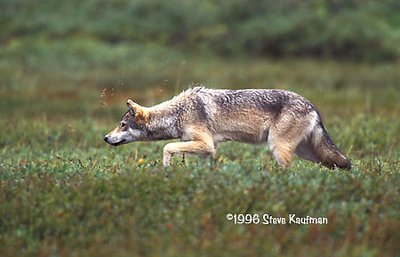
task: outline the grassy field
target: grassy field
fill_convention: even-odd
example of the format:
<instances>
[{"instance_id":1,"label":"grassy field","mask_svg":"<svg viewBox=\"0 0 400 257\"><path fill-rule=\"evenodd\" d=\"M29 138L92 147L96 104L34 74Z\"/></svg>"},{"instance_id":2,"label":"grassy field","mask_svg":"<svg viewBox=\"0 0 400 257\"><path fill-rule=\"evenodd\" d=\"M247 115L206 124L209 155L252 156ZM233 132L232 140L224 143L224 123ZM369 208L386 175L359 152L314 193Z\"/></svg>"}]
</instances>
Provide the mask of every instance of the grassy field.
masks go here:
<instances>
[{"instance_id":1,"label":"grassy field","mask_svg":"<svg viewBox=\"0 0 400 257\"><path fill-rule=\"evenodd\" d=\"M400 256L400 137L400 63L368 64L304 60L221 59L209 56L189 56L148 45L108 47L88 41L77 46L64 42L43 45L14 42L0 54L0 153L0 256L306 256ZM117 125L120 117L126 109L125 100L129 97L145 105L157 103L188 87L191 82L201 82L210 87L231 88L280 88L293 90L307 97L319 107L328 130L340 149L352 159L354 167L351 171L329 170L312 163L296 159L290 168L282 169L278 167L265 146L225 143L219 149L214 160L188 157L184 166L178 157L171 168L163 168L161 162L163 142L131 144L113 148L102 142L103 136ZM301 216L328 217L328 225L294 225L234 224L225 218L228 213L270 214L275 217L287 217L291 213Z\"/></svg>"}]
</instances>

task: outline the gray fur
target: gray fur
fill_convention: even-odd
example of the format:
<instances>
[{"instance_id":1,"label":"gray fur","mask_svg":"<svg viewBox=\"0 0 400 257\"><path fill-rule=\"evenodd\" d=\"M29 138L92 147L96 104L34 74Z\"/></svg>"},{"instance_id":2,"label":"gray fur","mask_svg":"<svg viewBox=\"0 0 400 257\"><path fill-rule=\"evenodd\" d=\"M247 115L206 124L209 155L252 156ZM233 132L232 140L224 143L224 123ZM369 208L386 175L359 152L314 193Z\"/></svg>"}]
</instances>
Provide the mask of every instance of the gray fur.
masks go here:
<instances>
[{"instance_id":1,"label":"gray fur","mask_svg":"<svg viewBox=\"0 0 400 257\"><path fill-rule=\"evenodd\" d=\"M305 98L293 92L273 89L252 89L234 90L212 89L199 86L187 90L169 100L149 108L134 105L124 116L122 120L132 132L130 137L120 142L124 127L118 127L105 137L106 142L116 145L133 141L147 141L175 139L179 139L183 142L170 143L165 146L163 161L164 165L169 165L172 155L179 153L185 153L206 155L214 153L219 143L231 140L255 144L259 144L267 142L274 156L280 165L287 166L291 161L294 153L302 158L320 163L328 167L351 168L350 162L336 147L325 130L317 108Z\"/></svg>"}]
</instances>

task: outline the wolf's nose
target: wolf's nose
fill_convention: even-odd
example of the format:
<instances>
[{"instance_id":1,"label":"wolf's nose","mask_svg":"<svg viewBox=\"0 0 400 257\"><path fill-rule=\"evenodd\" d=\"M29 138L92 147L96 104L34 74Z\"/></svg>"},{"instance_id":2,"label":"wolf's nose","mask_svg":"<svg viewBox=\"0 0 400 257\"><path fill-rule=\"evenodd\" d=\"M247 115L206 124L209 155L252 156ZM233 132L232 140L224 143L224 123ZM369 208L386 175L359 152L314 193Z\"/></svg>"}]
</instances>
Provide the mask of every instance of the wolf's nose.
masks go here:
<instances>
[{"instance_id":1,"label":"wolf's nose","mask_svg":"<svg viewBox=\"0 0 400 257\"><path fill-rule=\"evenodd\" d=\"M103 138L105 142L108 142L108 137L106 136Z\"/></svg>"}]
</instances>

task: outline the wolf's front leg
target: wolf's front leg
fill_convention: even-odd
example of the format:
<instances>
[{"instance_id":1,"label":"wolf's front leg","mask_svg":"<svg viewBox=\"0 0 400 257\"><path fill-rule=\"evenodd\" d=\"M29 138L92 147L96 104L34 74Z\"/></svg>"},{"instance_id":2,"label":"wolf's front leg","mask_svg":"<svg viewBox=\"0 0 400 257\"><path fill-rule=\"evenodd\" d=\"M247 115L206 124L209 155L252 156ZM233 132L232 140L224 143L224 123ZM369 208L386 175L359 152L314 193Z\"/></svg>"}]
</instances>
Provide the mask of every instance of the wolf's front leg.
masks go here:
<instances>
[{"instance_id":1,"label":"wolf's front leg","mask_svg":"<svg viewBox=\"0 0 400 257\"><path fill-rule=\"evenodd\" d=\"M181 142L169 143L164 147L163 154L163 165L165 166L169 166L171 161L172 156L177 153L188 154L207 155L212 154L216 151L215 150L214 146L205 142L201 141L189 141L185 142Z\"/></svg>"}]
</instances>

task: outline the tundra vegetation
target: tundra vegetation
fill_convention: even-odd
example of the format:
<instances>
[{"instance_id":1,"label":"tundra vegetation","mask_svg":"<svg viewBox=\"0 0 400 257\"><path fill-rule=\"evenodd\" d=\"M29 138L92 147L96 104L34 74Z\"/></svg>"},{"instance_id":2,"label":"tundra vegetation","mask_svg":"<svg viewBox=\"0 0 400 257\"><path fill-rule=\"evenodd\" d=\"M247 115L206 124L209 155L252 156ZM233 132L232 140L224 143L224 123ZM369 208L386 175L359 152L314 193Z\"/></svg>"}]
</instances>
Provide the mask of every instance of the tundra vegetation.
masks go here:
<instances>
[{"instance_id":1,"label":"tundra vegetation","mask_svg":"<svg viewBox=\"0 0 400 257\"><path fill-rule=\"evenodd\" d=\"M229 1L171 1L106 1L93 0L56 2L0 1L1 37L0 42L0 256L264 256L396 256L400 251L400 136L400 82L398 2L394 1L274 1ZM351 171L330 170L313 163L296 159L288 169L279 168L265 145L257 146L230 142L222 144L213 160L187 156L183 165L179 156L174 157L172 166L164 169L161 162L163 142L137 142L114 148L103 142L102 137L118 124L120 118L127 109L125 102L128 97L144 105L151 105L167 99L187 88L191 82L199 82L213 88L278 88L292 90L306 97L318 107L328 131L336 144L354 163ZM288 219L292 213L299 217L327 217L327 225L259 224L239 225L225 219L228 213L267 214Z\"/></svg>"}]
</instances>

